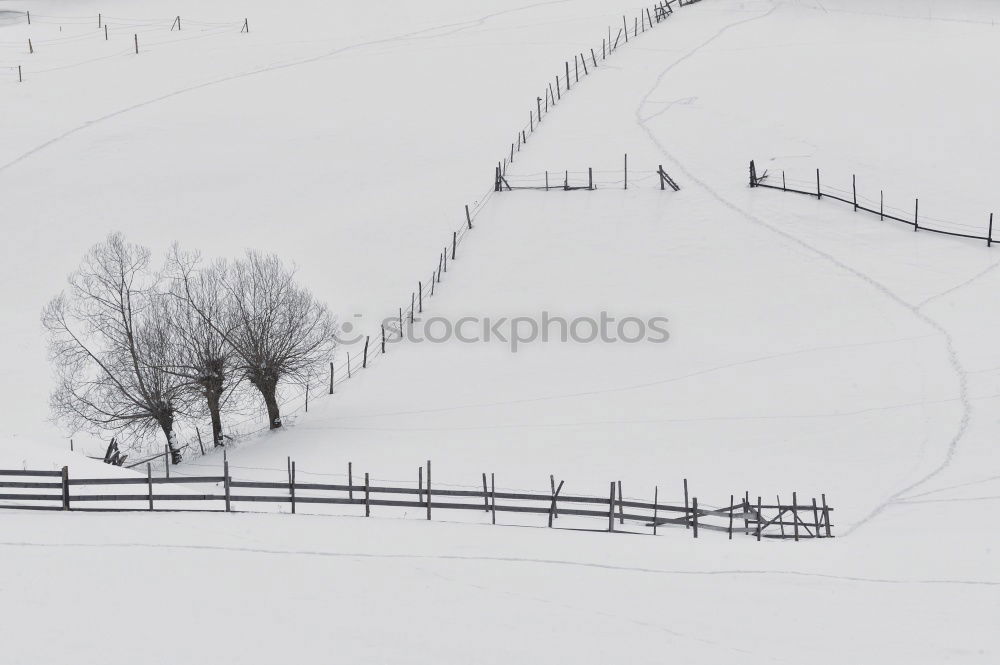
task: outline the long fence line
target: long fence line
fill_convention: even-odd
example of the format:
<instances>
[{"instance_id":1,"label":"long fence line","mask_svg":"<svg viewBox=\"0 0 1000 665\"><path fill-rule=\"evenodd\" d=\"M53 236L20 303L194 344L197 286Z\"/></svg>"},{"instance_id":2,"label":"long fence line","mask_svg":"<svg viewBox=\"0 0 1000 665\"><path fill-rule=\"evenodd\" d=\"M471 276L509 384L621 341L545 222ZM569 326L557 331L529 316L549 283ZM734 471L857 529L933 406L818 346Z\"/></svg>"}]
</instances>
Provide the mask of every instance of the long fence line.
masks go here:
<instances>
[{"instance_id":1,"label":"long fence line","mask_svg":"<svg viewBox=\"0 0 1000 665\"><path fill-rule=\"evenodd\" d=\"M864 205L865 200L874 205L874 201L863 196L859 199L856 176L852 174L852 192L845 192L828 187L822 189L820 169L815 170L815 190L798 189L795 185L803 186L802 181L792 181L791 187L784 171L781 172L781 185L770 183L775 181L770 173L757 174L755 163L752 159L750 165L750 188L759 187L815 197L820 200L824 197L853 206L855 212L860 210L879 216L880 220L891 220L905 224L913 228L914 232L925 231L951 236L985 241L989 248L992 244L992 235L994 214L990 213L987 223L980 227L941 220L932 220L944 223L949 223L968 229L968 231L955 231L937 228L921 222L919 207L919 198L914 199L913 216L906 218L892 214L892 210L905 215L903 211L885 205L884 190L880 190L880 198L878 202L879 210ZM985 229L984 234L973 232L977 228Z\"/></svg>"},{"instance_id":2,"label":"long fence line","mask_svg":"<svg viewBox=\"0 0 1000 665\"><path fill-rule=\"evenodd\" d=\"M494 474L481 474L482 490L437 488L432 485L431 461L418 469L416 482L409 486L374 485L366 472L360 485L354 481L353 465L348 465L348 484L305 483L297 481L296 462L288 460L286 481L278 482L239 480L231 477L228 460L224 461L222 475L179 478L154 477L148 463L146 478L71 478L67 466L58 471L26 470L0 470L0 478L15 477L27 480L0 480L0 501L19 502L0 506L9 509L109 511L162 511L235 512L235 504L287 504L292 515L303 505L352 505L363 509L365 517L372 517L373 508L418 508L431 520L435 510L482 511L496 525L498 513L547 515L547 526L552 529L560 517L598 518L607 522L606 532L614 532L628 522L650 528L653 536L661 526L685 527L697 539L700 529L726 533L731 540L736 533L760 539L808 539L833 537L831 515L834 509L827 504L825 494L800 503L794 491L791 504L764 502L761 496L752 501L748 490L741 499L730 494L728 505L710 509L689 494L687 478L683 480L684 505L660 503L658 486L653 490L651 503L624 498L621 481L610 481L607 497L562 494L564 483L550 476L550 489L548 493L497 491ZM212 485L214 490L206 493L154 491L155 485ZM146 492L124 493L102 489L142 485ZM213 503L208 509L166 506L162 504ZM241 512L264 512L245 509Z\"/></svg>"},{"instance_id":3,"label":"long fence line","mask_svg":"<svg viewBox=\"0 0 1000 665\"><path fill-rule=\"evenodd\" d=\"M281 414L284 419L308 412L310 401L333 394L337 387L348 381L359 372L375 365L386 355L388 346L405 339L405 330L424 309L426 302L434 296L448 270L448 263L457 260L458 248L474 227L473 223L498 189L495 178L493 187L483 193L473 205L465 206L463 222L446 240L433 269L426 277L418 280L409 300L397 308L393 315L382 320L393 320L389 325L383 325L375 335L366 335L361 354L346 352L343 360L330 362L327 375L314 377L311 381L293 386L293 394L282 399L281 407L296 403L296 408ZM513 163L513 157L525 147L528 137L539 129L541 121L579 80L581 65L584 78L597 69L586 66L580 55L575 56L573 74L578 78L575 82L570 79L569 60L565 64L565 75L555 77L555 88L548 84L545 98L536 98L536 110L529 112L529 123L519 130L517 140L512 146L509 160L501 160L498 173L505 175L507 165ZM642 11L632 22L632 40L662 22L673 13L673 5L679 5L679 0L663 0ZM229 438L246 438L266 431L271 427L263 414L226 425ZM601 62L629 41L629 21L623 16L623 24L613 38L610 26L608 37L602 39ZM660 166L657 171L639 177L658 177L661 189L668 185L675 190L679 188ZM182 445L180 450L198 450L204 453L204 443L199 436ZM169 453L161 452L127 466L136 466L163 457L169 465ZM591 55L591 65L598 63L596 49ZM240 426L255 423L252 428L240 430ZM628 181L626 156L624 184Z\"/></svg>"},{"instance_id":4,"label":"long fence line","mask_svg":"<svg viewBox=\"0 0 1000 665\"><path fill-rule=\"evenodd\" d=\"M529 138L538 128L542 121L580 81L598 70L598 62L605 62L610 55L629 42L629 29L634 39L664 21L674 13L673 5L682 6L693 3L679 0L662 0L654 5L640 9L639 14L630 21L626 15L622 15L622 27L608 27L607 37L603 37L599 55L595 46L573 54L572 69L569 59L564 62L563 71L557 73L553 79L545 84L542 96L535 96L534 108L529 109L529 122L518 129L509 149L496 164L497 176L507 176L507 167L514 163L516 154L520 153Z\"/></svg>"}]
</instances>

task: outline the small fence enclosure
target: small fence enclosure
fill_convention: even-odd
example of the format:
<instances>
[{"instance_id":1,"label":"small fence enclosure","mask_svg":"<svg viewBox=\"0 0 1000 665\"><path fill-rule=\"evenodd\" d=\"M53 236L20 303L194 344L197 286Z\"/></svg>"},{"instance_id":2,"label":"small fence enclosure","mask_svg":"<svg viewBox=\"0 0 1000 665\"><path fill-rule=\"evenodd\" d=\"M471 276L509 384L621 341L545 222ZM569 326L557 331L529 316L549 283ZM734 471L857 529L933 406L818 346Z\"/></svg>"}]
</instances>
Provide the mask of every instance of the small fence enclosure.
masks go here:
<instances>
[{"instance_id":1,"label":"small fence enclosure","mask_svg":"<svg viewBox=\"0 0 1000 665\"><path fill-rule=\"evenodd\" d=\"M185 478L154 477L148 464L146 477L122 478L71 478L66 466L60 471L0 470L0 500L20 502L1 506L10 509L109 511L197 511L234 512L238 504L287 504L291 513L296 513L299 506L314 504L359 506L369 518L377 507L415 508L430 521L435 511L480 511L497 525L497 513L546 515L549 528L562 516L600 519L612 533L628 522L650 528L655 536L660 526L686 527L696 539L702 530L762 538L795 540L832 537L831 508L824 497L801 503L793 492L791 504L752 501L748 492L737 502L731 494L729 503L720 508L699 507L698 497L688 497L688 483L684 480L684 505L658 502L659 490L654 488L652 503L626 499L620 481L610 483L608 497L562 494L564 482L551 477L549 493L497 491L494 474L483 473L481 489L457 489L433 487L430 461L418 470L416 482L410 487L372 484L366 472L363 484L356 484L352 465L348 466L348 484L305 483L297 481L295 463L289 460L287 478L284 482L237 480L230 475L228 461L224 462L223 475ZM209 485L212 491L179 493L168 491L171 485ZM162 505L175 502L205 502L212 504L203 508L180 508ZM141 488L139 492L104 491L121 488L127 491L134 487Z\"/></svg>"}]
</instances>

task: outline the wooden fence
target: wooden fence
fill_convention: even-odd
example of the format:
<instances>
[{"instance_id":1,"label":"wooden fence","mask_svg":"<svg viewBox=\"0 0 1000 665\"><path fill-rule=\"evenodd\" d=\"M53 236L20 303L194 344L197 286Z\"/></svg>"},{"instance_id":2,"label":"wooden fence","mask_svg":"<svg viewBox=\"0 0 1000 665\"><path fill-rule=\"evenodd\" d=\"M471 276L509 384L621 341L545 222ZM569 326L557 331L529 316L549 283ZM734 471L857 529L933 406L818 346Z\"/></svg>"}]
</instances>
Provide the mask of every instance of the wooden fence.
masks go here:
<instances>
[{"instance_id":1,"label":"wooden fence","mask_svg":"<svg viewBox=\"0 0 1000 665\"><path fill-rule=\"evenodd\" d=\"M815 187L812 191L795 187L797 183L801 188L801 182L795 181L790 187L784 171L781 172L781 185L771 184L774 180L766 171L758 176L755 164L751 159L750 166L750 188L758 187L812 196L819 200L825 197L853 206L855 212L859 210L879 216L880 220L890 220L902 223L912 227L914 231L927 231L944 235L986 241L988 247L992 246L993 213L989 214L988 223L979 226L949 222L969 230L967 231L948 230L931 226L925 222L921 224L919 209L919 198L914 199L913 218L905 218L892 214L885 204L884 190L880 190L879 209L876 210L859 203L856 175L852 175L852 192L841 192L844 196L838 195L839 190L823 189L821 185L820 170L816 168L815 177ZM976 228L984 229L985 235L974 232ZM940 222L945 220L932 220Z\"/></svg>"},{"instance_id":2,"label":"wooden fence","mask_svg":"<svg viewBox=\"0 0 1000 665\"><path fill-rule=\"evenodd\" d=\"M374 485L366 472L361 484L355 482L352 464L348 465L347 484L304 483L297 480L295 463L289 460L286 480L279 482L239 480L231 477L228 460L224 462L222 476L154 477L148 464L146 477L104 478L71 478L67 466L60 471L20 470L0 470L0 501L17 503L0 505L9 509L111 511L195 510L234 513L236 505L266 503L287 504L292 514L301 506L318 504L359 506L369 518L376 507L419 508L430 521L434 511L478 511L496 525L498 512L545 515L550 529L561 516L602 519L609 533L623 528L626 522L649 528L654 536L661 526L685 527L696 539L702 530L726 533L731 540L735 533L749 537L794 540L832 537L831 512L825 494L801 503L793 491L791 504L763 502L759 495L754 503L747 491L740 500L731 495L724 507L707 507L695 497L689 497L687 479L683 480L684 505L660 504L658 487L654 489L651 503L624 498L621 481L611 481L607 497L562 494L563 483L551 476L549 493L497 491L494 474L481 474L482 489L455 489L432 487L431 461L418 470L416 482L411 487ZM169 492L169 485L209 485L208 492ZM202 502L210 504L207 508L180 508L162 505L176 502ZM141 492L114 492L115 488L131 489L139 485Z\"/></svg>"},{"instance_id":3,"label":"wooden fence","mask_svg":"<svg viewBox=\"0 0 1000 665\"><path fill-rule=\"evenodd\" d=\"M589 166L586 171L545 171L534 173L514 175L505 175L497 165L494 170L494 192L521 190L550 191L592 191L596 189L629 189L629 183L645 186L652 182L654 187L658 184L660 190L664 190L668 187L675 192L681 189L660 164L656 171L629 171L627 154L622 170L595 170Z\"/></svg>"}]
</instances>

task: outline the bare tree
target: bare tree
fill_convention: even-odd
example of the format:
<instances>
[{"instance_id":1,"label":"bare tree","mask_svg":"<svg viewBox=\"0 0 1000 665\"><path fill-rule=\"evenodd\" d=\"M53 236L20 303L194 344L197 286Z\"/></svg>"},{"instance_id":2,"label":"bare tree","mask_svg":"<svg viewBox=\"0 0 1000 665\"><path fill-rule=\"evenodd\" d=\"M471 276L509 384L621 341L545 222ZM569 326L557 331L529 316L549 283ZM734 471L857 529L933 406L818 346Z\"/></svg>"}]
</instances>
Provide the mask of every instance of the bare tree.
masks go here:
<instances>
[{"instance_id":1,"label":"bare tree","mask_svg":"<svg viewBox=\"0 0 1000 665\"><path fill-rule=\"evenodd\" d=\"M220 262L203 269L198 270L199 256L195 253L183 253L175 244L168 259L166 273L170 281L167 291L160 300L160 316L169 323L174 332L178 347L176 365L165 369L189 380L192 387L203 401L211 421L214 446L223 446L222 406L225 399L230 396L242 378L235 365L235 354L233 348L226 340L232 320L232 304L225 287L226 265Z\"/></svg>"},{"instance_id":2,"label":"bare tree","mask_svg":"<svg viewBox=\"0 0 1000 665\"><path fill-rule=\"evenodd\" d=\"M51 401L55 417L76 428L97 432L122 433L140 442L158 430L165 436L175 464L181 460L174 430L175 419L183 407L186 380L161 368L174 364L175 342L171 328L156 316L153 305L154 279L149 272L150 254L147 248L125 242L123 235L115 233L90 250L77 270L69 276L69 289L54 298L43 310L42 323L48 332L50 353L58 379Z\"/></svg>"},{"instance_id":3,"label":"bare tree","mask_svg":"<svg viewBox=\"0 0 1000 665\"><path fill-rule=\"evenodd\" d=\"M277 396L279 384L283 382L306 382L313 377L320 363L328 359L335 344L335 323L326 306L318 302L308 290L296 284L293 270L285 266L278 257L249 251L244 258L229 264L222 280L231 305L231 317L224 328L215 323L216 330L223 331L236 356L238 369L260 393L266 406L270 429L280 428L282 424Z\"/></svg>"}]
</instances>

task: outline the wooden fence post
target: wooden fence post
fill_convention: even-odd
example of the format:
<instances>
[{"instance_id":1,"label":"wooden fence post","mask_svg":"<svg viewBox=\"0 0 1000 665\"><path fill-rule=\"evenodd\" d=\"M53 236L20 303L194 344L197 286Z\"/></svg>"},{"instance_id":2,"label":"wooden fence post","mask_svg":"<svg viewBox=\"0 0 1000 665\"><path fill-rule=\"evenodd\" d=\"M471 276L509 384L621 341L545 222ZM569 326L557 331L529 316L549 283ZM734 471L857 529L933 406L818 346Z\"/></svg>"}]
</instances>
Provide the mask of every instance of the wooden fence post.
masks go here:
<instances>
[{"instance_id":1,"label":"wooden fence post","mask_svg":"<svg viewBox=\"0 0 1000 665\"><path fill-rule=\"evenodd\" d=\"M365 472L364 480L365 484L364 489L365 515L366 517L370 517L370 492L369 473Z\"/></svg>"},{"instance_id":2,"label":"wooden fence post","mask_svg":"<svg viewBox=\"0 0 1000 665\"><path fill-rule=\"evenodd\" d=\"M614 511L615 489L615 484L612 480L610 484L609 507L608 515L609 521L609 532L614 532Z\"/></svg>"},{"instance_id":3,"label":"wooden fence post","mask_svg":"<svg viewBox=\"0 0 1000 665\"><path fill-rule=\"evenodd\" d=\"M884 190L880 190L880 221L884 221Z\"/></svg>"},{"instance_id":4,"label":"wooden fence post","mask_svg":"<svg viewBox=\"0 0 1000 665\"><path fill-rule=\"evenodd\" d=\"M829 511L828 507L826 503L825 494L822 494L821 497L823 509L825 525L826 533L826 537L832 537L831 532Z\"/></svg>"},{"instance_id":5,"label":"wooden fence post","mask_svg":"<svg viewBox=\"0 0 1000 665\"><path fill-rule=\"evenodd\" d=\"M296 467L295 461L290 461L289 488L290 495L291 513L296 514L296 500L295 489Z\"/></svg>"},{"instance_id":6,"label":"wooden fence post","mask_svg":"<svg viewBox=\"0 0 1000 665\"><path fill-rule=\"evenodd\" d=\"M367 356L369 344L369 336L366 336L365 341L363 359L363 369L367 367Z\"/></svg>"},{"instance_id":7,"label":"wooden fence post","mask_svg":"<svg viewBox=\"0 0 1000 665\"><path fill-rule=\"evenodd\" d=\"M309 385L307 382L305 389L305 412L308 413L309 397Z\"/></svg>"},{"instance_id":8,"label":"wooden fence post","mask_svg":"<svg viewBox=\"0 0 1000 665\"><path fill-rule=\"evenodd\" d=\"M814 526L815 530L813 538L820 538L820 523L816 500L814 496L811 501L812 505L814 521Z\"/></svg>"},{"instance_id":9,"label":"wooden fence post","mask_svg":"<svg viewBox=\"0 0 1000 665\"><path fill-rule=\"evenodd\" d=\"M685 524L686 530L690 528L689 500L688 497L688 482L686 478L683 481L684 495L685 517Z\"/></svg>"},{"instance_id":10,"label":"wooden fence post","mask_svg":"<svg viewBox=\"0 0 1000 665\"><path fill-rule=\"evenodd\" d=\"M696 538L698 537L698 501L696 497L692 497L693 524L693 537Z\"/></svg>"},{"instance_id":11,"label":"wooden fence post","mask_svg":"<svg viewBox=\"0 0 1000 665\"><path fill-rule=\"evenodd\" d=\"M856 179L856 175L852 174L852 184L853 198L854 212L857 212L858 205L857 202Z\"/></svg>"},{"instance_id":12,"label":"wooden fence post","mask_svg":"<svg viewBox=\"0 0 1000 665\"><path fill-rule=\"evenodd\" d=\"M728 535L728 539L732 541L733 531L733 523L734 501L734 495L731 494L730 501L729 514Z\"/></svg>"},{"instance_id":13,"label":"wooden fence post","mask_svg":"<svg viewBox=\"0 0 1000 665\"><path fill-rule=\"evenodd\" d=\"M423 504L423 468L422 466L418 468L418 504Z\"/></svg>"},{"instance_id":14,"label":"wooden fence post","mask_svg":"<svg viewBox=\"0 0 1000 665\"><path fill-rule=\"evenodd\" d=\"M455 260L456 256L457 242L457 232L453 232L452 250L451 259Z\"/></svg>"},{"instance_id":15,"label":"wooden fence post","mask_svg":"<svg viewBox=\"0 0 1000 665\"><path fill-rule=\"evenodd\" d=\"M489 496L487 488L487 481L485 472L483 472L482 475L483 492L484 504L484 510L489 512Z\"/></svg>"},{"instance_id":16,"label":"wooden fence post","mask_svg":"<svg viewBox=\"0 0 1000 665\"><path fill-rule=\"evenodd\" d=\"M654 487L653 516L653 536L657 535L658 501L658 486Z\"/></svg>"},{"instance_id":17,"label":"wooden fence post","mask_svg":"<svg viewBox=\"0 0 1000 665\"><path fill-rule=\"evenodd\" d=\"M491 472L490 477L490 486L491 502L492 524L496 525L496 503L495 480L495 474Z\"/></svg>"},{"instance_id":18,"label":"wooden fence post","mask_svg":"<svg viewBox=\"0 0 1000 665\"><path fill-rule=\"evenodd\" d=\"M787 191L786 180L786 175L784 170L782 170L782 189L783 191Z\"/></svg>"},{"instance_id":19,"label":"wooden fence post","mask_svg":"<svg viewBox=\"0 0 1000 665\"><path fill-rule=\"evenodd\" d=\"M792 507L793 521L794 539L797 543L799 540L799 527L798 529L799 521L797 515L797 493L793 492L793 500Z\"/></svg>"},{"instance_id":20,"label":"wooden fence post","mask_svg":"<svg viewBox=\"0 0 1000 665\"><path fill-rule=\"evenodd\" d=\"M224 483L225 505L225 512L231 512L231 481L229 471L228 459L224 460Z\"/></svg>"},{"instance_id":21,"label":"wooden fence post","mask_svg":"<svg viewBox=\"0 0 1000 665\"><path fill-rule=\"evenodd\" d=\"M628 165L627 152L624 157L624 189L627 190L628 188Z\"/></svg>"},{"instance_id":22,"label":"wooden fence post","mask_svg":"<svg viewBox=\"0 0 1000 665\"><path fill-rule=\"evenodd\" d=\"M622 18L623 22L623 27L625 35L625 41L627 44L628 40L627 21L625 16L623 14Z\"/></svg>"},{"instance_id":23,"label":"wooden fence post","mask_svg":"<svg viewBox=\"0 0 1000 665\"><path fill-rule=\"evenodd\" d=\"M593 176L592 167L588 167L588 190L592 191L594 189L593 182Z\"/></svg>"},{"instance_id":24,"label":"wooden fence post","mask_svg":"<svg viewBox=\"0 0 1000 665\"><path fill-rule=\"evenodd\" d=\"M134 34L135 49L135 53L138 54L139 53L138 42L137 34L138 33Z\"/></svg>"},{"instance_id":25,"label":"wooden fence post","mask_svg":"<svg viewBox=\"0 0 1000 665\"><path fill-rule=\"evenodd\" d=\"M334 363L331 361L329 364L330 373L329 384L329 394L333 394L334 390Z\"/></svg>"},{"instance_id":26,"label":"wooden fence post","mask_svg":"<svg viewBox=\"0 0 1000 665\"><path fill-rule=\"evenodd\" d=\"M153 490L152 481L151 464L147 462L147 477L148 499L149 510L153 511L154 509Z\"/></svg>"},{"instance_id":27,"label":"wooden fence post","mask_svg":"<svg viewBox=\"0 0 1000 665\"><path fill-rule=\"evenodd\" d=\"M427 460L427 489L426 496L427 500L426 505L427 510L426 515L426 520L431 520L432 493L431 484L431 461Z\"/></svg>"},{"instance_id":28,"label":"wooden fence post","mask_svg":"<svg viewBox=\"0 0 1000 665\"><path fill-rule=\"evenodd\" d=\"M61 470L61 478L62 510L67 511L71 509L70 503L69 476L68 466L63 466Z\"/></svg>"},{"instance_id":29,"label":"wooden fence post","mask_svg":"<svg viewBox=\"0 0 1000 665\"><path fill-rule=\"evenodd\" d=\"M170 467L169 443L165 447L164 457L165 461L165 474L166 478L170 478L169 465Z\"/></svg>"},{"instance_id":30,"label":"wooden fence post","mask_svg":"<svg viewBox=\"0 0 1000 665\"><path fill-rule=\"evenodd\" d=\"M776 495L776 499L778 508L778 516L777 521L779 525L782 537L785 535L783 513L784 511L781 505L780 495Z\"/></svg>"},{"instance_id":31,"label":"wooden fence post","mask_svg":"<svg viewBox=\"0 0 1000 665\"><path fill-rule=\"evenodd\" d=\"M987 241L988 247L991 247L992 238L993 218L995 214L991 213L989 223Z\"/></svg>"},{"instance_id":32,"label":"wooden fence post","mask_svg":"<svg viewBox=\"0 0 1000 665\"><path fill-rule=\"evenodd\" d=\"M348 486L349 500L353 501L353 467L352 462L348 462Z\"/></svg>"},{"instance_id":33,"label":"wooden fence post","mask_svg":"<svg viewBox=\"0 0 1000 665\"><path fill-rule=\"evenodd\" d=\"M465 205L465 210L467 222L468 229L471 230L472 228L471 216L470 214L468 205Z\"/></svg>"},{"instance_id":34,"label":"wooden fence post","mask_svg":"<svg viewBox=\"0 0 1000 665\"><path fill-rule=\"evenodd\" d=\"M384 324L380 325L381 335L381 353L384 355L386 352L386 341L385 328ZM432 291L433 289L433 281L432 283Z\"/></svg>"},{"instance_id":35,"label":"wooden fence post","mask_svg":"<svg viewBox=\"0 0 1000 665\"><path fill-rule=\"evenodd\" d=\"M919 201L918 197L915 201L915 215L914 228L914 232L917 232L919 228Z\"/></svg>"},{"instance_id":36,"label":"wooden fence post","mask_svg":"<svg viewBox=\"0 0 1000 665\"><path fill-rule=\"evenodd\" d=\"M422 281L418 281L418 313L422 313Z\"/></svg>"},{"instance_id":37,"label":"wooden fence post","mask_svg":"<svg viewBox=\"0 0 1000 665\"><path fill-rule=\"evenodd\" d=\"M541 109L542 97L536 97L536 106L537 116L540 124L542 117L542 113Z\"/></svg>"},{"instance_id":38,"label":"wooden fence post","mask_svg":"<svg viewBox=\"0 0 1000 665\"><path fill-rule=\"evenodd\" d=\"M817 192L817 196L818 200L821 199L822 193L821 195L820 180L820 171L817 167L816 172Z\"/></svg>"},{"instance_id":39,"label":"wooden fence post","mask_svg":"<svg viewBox=\"0 0 1000 665\"><path fill-rule=\"evenodd\" d=\"M592 57L592 62L595 69L597 68L597 64L596 57L593 47L590 50Z\"/></svg>"},{"instance_id":40,"label":"wooden fence post","mask_svg":"<svg viewBox=\"0 0 1000 665\"><path fill-rule=\"evenodd\" d=\"M618 491L619 513L619 523L624 525L624 514L623 497L622 484L620 480L618 482Z\"/></svg>"},{"instance_id":41,"label":"wooden fence post","mask_svg":"<svg viewBox=\"0 0 1000 665\"><path fill-rule=\"evenodd\" d=\"M665 184L663 176L663 171L662 164L658 165L658 170L659 180L661 191L665 189Z\"/></svg>"},{"instance_id":42,"label":"wooden fence post","mask_svg":"<svg viewBox=\"0 0 1000 665\"><path fill-rule=\"evenodd\" d=\"M762 524L763 520L762 515L762 500L760 496L758 496L757 505L757 521L756 538L759 543L761 539Z\"/></svg>"},{"instance_id":43,"label":"wooden fence post","mask_svg":"<svg viewBox=\"0 0 1000 665\"><path fill-rule=\"evenodd\" d=\"M567 91L570 91L571 88L570 83L570 79L568 61L566 61L565 64L565 73L567 85Z\"/></svg>"},{"instance_id":44,"label":"wooden fence post","mask_svg":"<svg viewBox=\"0 0 1000 665\"><path fill-rule=\"evenodd\" d=\"M201 453L203 456L205 453L202 438L200 434L200 430L197 426L196 428L196 432L198 441Z\"/></svg>"}]
</instances>

